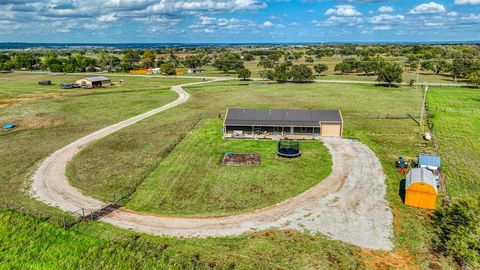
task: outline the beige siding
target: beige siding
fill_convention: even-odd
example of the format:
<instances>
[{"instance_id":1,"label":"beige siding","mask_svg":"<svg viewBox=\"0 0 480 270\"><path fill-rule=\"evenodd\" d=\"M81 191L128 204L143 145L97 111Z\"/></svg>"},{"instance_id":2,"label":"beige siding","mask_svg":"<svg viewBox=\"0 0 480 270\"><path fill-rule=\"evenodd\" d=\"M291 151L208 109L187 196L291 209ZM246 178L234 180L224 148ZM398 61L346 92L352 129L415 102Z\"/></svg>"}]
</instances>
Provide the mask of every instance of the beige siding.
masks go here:
<instances>
[{"instance_id":1,"label":"beige siding","mask_svg":"<svg viewBox=\"0 0 480 270\"><path fill-rule=\"evenodd\" d=\"M322 123L321 126L321 136L337 137L341 137L342 131L342 125L338 123Z\"/></svg>"},{"instance_id":2,"label":"beige siding","mask_svg":"<svg viewBox=\"0 0 480 270\"><path fill-rule=\"evenodd\" d=\"M93 84L91 82L87 80L81 79L82 80L78 80L77 79L76 84L85 85L89 85Z\"/></svg>"}]
</instances>

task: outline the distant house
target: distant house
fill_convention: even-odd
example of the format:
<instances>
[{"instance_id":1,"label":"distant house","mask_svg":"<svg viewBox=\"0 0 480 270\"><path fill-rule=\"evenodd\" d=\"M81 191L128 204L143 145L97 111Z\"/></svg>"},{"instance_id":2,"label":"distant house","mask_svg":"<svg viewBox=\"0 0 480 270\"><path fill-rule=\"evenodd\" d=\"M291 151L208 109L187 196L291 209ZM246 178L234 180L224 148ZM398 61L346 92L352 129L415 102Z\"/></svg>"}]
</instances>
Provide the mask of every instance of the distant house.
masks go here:
<instances>
[{"instance_id":1,"label":"distant house","mask_svg":"<svg viewBox=\"0 0 480 270\"><path fill-rule=\"evenodd\" d=\"M189 69L188 68L187 73L192 74L199 74L204 73L204 69L196 68L192 68L194 69Z\"/></svg>"},{"instance_id":2,"label":"distant house","mask_svg":"<svg viewBox=\"0 0 480 270\"><path fill-rule=\"evenodd\" d=\"M108 78L103 76L99 76L95 77L90 77L79 80L76 81L76 84L80 85L83 87L89 88L93 88L109 86L111 85L111 79Z\"/></svg>"},{"instance_id":3,"label":"distant house","mask_svg":"<svg viewBox=\"0 0 480 270\"><path fill-rule=\"evenodd\" d=\"M343 119L340 110L285 110L263 109L239 109L231 108L227 110L223 128L224 138L244 138L267 139L292 139L307 140L318 139L322 136L341 137L343 129Z\"/></svg>"},{"instance_id":4,"label":"distant house","mask_svg":"<svg viewBox=\"0 0 480 270\"><path fill-rule=\"evenodd\" d=\"M149 68L148 71L147 75L148 74L160 74L160 70L161 72L160 68Z\"/></svg>"}]
</instances>

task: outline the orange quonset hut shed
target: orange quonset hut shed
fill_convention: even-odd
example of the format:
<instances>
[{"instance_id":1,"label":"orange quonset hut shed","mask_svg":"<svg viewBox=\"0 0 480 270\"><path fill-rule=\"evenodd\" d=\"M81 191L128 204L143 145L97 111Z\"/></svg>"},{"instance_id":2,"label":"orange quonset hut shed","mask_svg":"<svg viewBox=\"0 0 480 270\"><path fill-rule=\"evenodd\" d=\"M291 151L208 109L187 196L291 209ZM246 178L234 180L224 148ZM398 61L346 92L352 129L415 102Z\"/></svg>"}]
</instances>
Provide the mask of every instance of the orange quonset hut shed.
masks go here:
<instances>
[{"instance_id":1,"label":"orange quonset hut shed","mask_svg":"<svg viewBox=\"0 0 480 270\"><path fill-rule=\"evenodd\" d=\"M436 199L438 192L436 181L434 176L432 172L426 169L422 168L414 168L407 174L406 179L405 188L406 192L405 197L405 204L409 206L428 209L435 209L436 205Z\"/></svg>"}]
</instances>

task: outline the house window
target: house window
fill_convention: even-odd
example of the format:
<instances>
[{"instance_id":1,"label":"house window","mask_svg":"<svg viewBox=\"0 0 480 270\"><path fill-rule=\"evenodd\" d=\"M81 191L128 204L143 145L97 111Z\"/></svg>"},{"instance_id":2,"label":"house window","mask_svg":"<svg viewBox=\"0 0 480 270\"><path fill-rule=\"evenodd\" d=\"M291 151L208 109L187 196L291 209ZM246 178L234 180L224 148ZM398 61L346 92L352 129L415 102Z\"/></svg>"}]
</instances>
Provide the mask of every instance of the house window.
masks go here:
<instances>
[{"instance_id":1,"label":"house window","mask_svg":"<svg viewBox=\"0 0 480 270\"><path fill-rule=\"evenodd\" d=\"M302 133L306 133L307 131L307 127L302 127L301 130Z\"/></svg>"},{"instance_id":2,"label":"house window","mask_svg":"<svg viewBox=\"0 0 480 270\"><path fill-rule=\"evenodd\" d=\"M282 128L280 127L274 127L274 132L281 132Z\"/></svg>"}]
</instances>

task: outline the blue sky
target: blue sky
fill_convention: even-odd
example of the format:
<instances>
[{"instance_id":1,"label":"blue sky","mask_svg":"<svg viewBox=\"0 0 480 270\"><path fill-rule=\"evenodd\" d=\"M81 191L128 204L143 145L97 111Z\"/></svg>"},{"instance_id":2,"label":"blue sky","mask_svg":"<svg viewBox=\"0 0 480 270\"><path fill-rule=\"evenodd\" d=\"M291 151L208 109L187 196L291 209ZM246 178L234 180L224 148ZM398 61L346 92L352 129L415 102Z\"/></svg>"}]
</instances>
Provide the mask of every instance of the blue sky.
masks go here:
<instances>
[{"instance_id":1,"label":"blue sky","mask_svg":"<svg viewBox=\"0 0 480 270\"><path fill-rule=\"evenodd\" d=\"M222 1L210 0L200 1L166 0L54 0L34 1L30 0L0 0L0 42L155 42L180 42L184 43L205 42L375 42L402 41L463 41L480 40L480 0L439 0L431 1L401 0L340 0L336 1L318 0L226 0Z\"/></svg>"}]
</instances>

